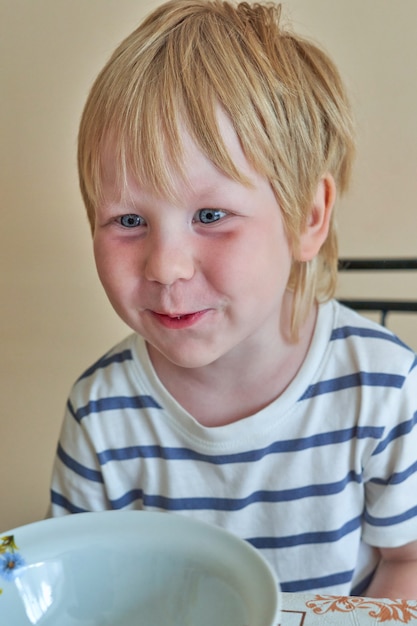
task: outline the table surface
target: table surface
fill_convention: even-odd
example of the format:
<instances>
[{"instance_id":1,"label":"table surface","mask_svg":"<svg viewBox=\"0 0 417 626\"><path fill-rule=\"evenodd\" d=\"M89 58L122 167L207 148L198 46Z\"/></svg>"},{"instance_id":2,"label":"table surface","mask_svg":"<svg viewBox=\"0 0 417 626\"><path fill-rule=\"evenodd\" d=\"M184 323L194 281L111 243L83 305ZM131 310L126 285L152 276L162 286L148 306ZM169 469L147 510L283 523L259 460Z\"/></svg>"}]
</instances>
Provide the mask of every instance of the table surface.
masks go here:
<instances>
[{"instance_id":1,"label":"table surface","mask_svg":"<svg viewBox=\"0 0 417 626\"><path fill-rule=\"evenodd\" d=\"M281 626L321 626L325 624L341 626L375 626L382 623L386 626L404 624L417 625L417 600L396 600L359 597L343 597L324 595L282 593Z\"/></svg>"}]
</instances>

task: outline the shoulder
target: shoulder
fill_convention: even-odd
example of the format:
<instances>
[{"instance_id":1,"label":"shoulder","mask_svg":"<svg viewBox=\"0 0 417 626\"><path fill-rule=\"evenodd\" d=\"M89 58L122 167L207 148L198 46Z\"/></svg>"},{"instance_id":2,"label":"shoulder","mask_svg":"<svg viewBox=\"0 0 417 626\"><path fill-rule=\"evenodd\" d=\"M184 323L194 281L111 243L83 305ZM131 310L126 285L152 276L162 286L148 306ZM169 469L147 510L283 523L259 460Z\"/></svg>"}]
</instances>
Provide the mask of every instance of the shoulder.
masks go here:
<instances>
[{"instance_id":1,"label":"shoulder","mask_svg":"<svg viewBox=\"0 0 417 626\"><path fill-rule=\"evenodd\" d=\"M133 360L135 349L136 335L131 334L113 347L103 355L83 372L76 382L76 384L80 381L94 376L95 374L99 375L109 367L119 364L125 364Z\"/></svg>"},{"instance_id":2,"label":"shoulder","mask_svg":"<svg viewBox=\"0 0 417 626\"><path fill-rule=\"evenodd\" d=\"M344 354L346 360L353 360L355 364L371 370L388 371L406 376L417 367L417 354L397 336L388 329L333 300L333 326L330 338L333 349Z\"/></svg>"},{"instance_id":3,"label":"shoulder","mask_svg":"<svg viewBox=\"0 0 417 626\"><path fill-rule=\"evenodd\" d=\"M135 334L131 334L108 351L83 372L73 385L70 394L69 402L76 406L85 406L104 398L136 396L141 393L141 365L146 353L146 348L143 339Z\"/></svg>"},{"instance_id":4,"label":"shoulder","mask_svg":"<svg viewBox=\"0 0 417 626\"><path fill-rule=\"evenodd\" d=\"M310 384L302 396L303 400L314 398L321 401L335 401L337 393L338 400L350 403L356 401L363 407L368 404L374 407L383 404L386 408L388 402L396 404L397 408L404 402L415 404L415 387L417 383L417 358L415 352L389 330L345 307L334 300L321 306L318 321L320 328L314 339L314 344L322 346L321 359Z\"/></svg>"}]
</instances>

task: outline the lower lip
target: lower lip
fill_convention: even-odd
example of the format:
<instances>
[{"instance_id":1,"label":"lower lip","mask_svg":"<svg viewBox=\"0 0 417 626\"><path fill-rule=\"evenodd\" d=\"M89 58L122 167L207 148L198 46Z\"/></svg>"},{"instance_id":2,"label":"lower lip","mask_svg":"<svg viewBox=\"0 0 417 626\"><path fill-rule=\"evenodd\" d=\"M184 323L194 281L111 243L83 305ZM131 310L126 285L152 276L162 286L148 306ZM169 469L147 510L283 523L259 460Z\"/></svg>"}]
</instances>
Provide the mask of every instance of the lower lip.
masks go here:
<instances>
[{"instance_id":1,"label":"lower lip","mask_svg":"<svg viewBox=\"0 0 417 626\"><path fill-rule=\"evenodd\" d=\"M204 310L193 313L175 317L170 316L158 313L152 311L151 314L160 324L166 328L171 329L184 329L189 328L193 326L202 319L202 317L206 315L207 311L208 310Z\"/></svg>"}]
</instances>

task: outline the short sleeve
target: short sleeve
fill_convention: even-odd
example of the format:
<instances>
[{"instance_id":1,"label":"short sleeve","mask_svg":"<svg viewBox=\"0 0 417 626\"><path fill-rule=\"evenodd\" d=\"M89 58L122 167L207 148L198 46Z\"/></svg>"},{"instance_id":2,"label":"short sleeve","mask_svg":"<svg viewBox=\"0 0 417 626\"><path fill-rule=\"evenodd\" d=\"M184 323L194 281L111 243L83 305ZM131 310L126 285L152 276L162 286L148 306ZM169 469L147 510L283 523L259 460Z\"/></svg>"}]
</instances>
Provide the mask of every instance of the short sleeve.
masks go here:
<instances>
[{"instance_id":1,"label":"short sleeve","mask_svg":"<svg viewBox=\"0 0 417 626\"><path fill-rule=\"evenodd\" d=\"M70 396L65 413L52 474L51 485L51 515L55 517L71 513L106 510L110 508L106 494L101 469L91 437L73 406L73 400Z\"/></svg>"}]
</instances>

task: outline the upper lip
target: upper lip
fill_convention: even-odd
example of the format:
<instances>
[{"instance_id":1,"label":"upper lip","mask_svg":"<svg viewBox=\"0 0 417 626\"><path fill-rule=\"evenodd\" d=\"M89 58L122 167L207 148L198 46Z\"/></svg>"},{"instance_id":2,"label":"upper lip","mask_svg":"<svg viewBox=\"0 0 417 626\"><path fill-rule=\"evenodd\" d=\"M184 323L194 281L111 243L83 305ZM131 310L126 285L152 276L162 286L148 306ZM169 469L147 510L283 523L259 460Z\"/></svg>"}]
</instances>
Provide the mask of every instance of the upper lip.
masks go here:
<instances>
[{"instance_id":1,"label":"upper lip","mask_svg":"<svg viewBox=\"0 0 417 626\"><path fill-rule=\"evenodd\" d=\"M191 315L202 311L193 311L179 312L153 310L151 310L151 312L157 315L161 315L174 318L189 315Z\"/></svg>"}]
</instances>

